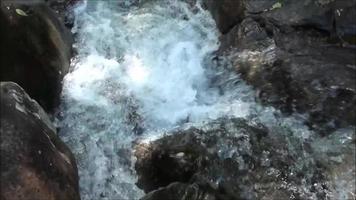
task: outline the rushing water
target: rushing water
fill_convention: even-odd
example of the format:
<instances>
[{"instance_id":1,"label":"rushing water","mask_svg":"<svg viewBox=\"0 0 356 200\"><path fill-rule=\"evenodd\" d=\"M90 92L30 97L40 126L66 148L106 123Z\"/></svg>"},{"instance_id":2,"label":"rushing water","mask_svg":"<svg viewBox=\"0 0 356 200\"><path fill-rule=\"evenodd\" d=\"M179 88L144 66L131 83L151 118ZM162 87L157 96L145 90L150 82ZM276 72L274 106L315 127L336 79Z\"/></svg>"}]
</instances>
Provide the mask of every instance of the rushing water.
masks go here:
<instances>
[{"instance_id":1,"label":"rushing water","mask_svg":"<svg viewBox=\"0 0 356 200\"><path fill-rule=\"evenodd\" d=\"M133 169L132 142L141 135L151 138L160 137L161 130L167 130L188 122L197 123L224 116L243 117L255 122L263 123L270 127L287 127L301 142L309 138L312 133L303 125L303 116L288 118L279 117L280 113L272 108L259 106L254 99L254 91L242 82L236 74L232 73L223 65L212 62L212 53L219 48L218 38L219 34L212 18L209 13L201 8L199 2L194 6L175 0L145 0L138 5L128 1L88 1L81 4L75 10L76 19L73 31L76 35L77 56L72 60L72 72L65 76L59 125L61 129L60 134L64 141L69 145L76 156L79 170L81 195L83 199L139 199L144 193L135 186L136 177ZM323 156L329 151L322 148L323 144L314 143ZM335 141L330 139L324 142Z\"/></svg>"}]
</instances>

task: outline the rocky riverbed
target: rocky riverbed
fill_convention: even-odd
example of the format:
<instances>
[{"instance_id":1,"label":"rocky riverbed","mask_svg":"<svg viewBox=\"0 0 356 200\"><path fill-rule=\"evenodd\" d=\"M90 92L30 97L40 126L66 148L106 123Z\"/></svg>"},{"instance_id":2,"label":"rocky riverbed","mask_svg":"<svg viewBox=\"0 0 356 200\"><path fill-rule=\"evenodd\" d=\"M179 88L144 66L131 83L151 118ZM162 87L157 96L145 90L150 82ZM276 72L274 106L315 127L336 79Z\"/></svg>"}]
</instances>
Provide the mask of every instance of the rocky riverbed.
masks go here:
<instances>
[{"instance_id":1,"label":"rocky riverbed","mask_svg":"<svg viewBox=\"0 0 356 200\"><path fill-rule=\"evenodd\" d=\"M63 0L2 0L0 13L1 67L1 200L26 199L124 199L221 200L244 199L355 199L355 180L356 46L356 3L352 1L330 0L130 0L104 1Z\"/></svg>"}]
</instances>

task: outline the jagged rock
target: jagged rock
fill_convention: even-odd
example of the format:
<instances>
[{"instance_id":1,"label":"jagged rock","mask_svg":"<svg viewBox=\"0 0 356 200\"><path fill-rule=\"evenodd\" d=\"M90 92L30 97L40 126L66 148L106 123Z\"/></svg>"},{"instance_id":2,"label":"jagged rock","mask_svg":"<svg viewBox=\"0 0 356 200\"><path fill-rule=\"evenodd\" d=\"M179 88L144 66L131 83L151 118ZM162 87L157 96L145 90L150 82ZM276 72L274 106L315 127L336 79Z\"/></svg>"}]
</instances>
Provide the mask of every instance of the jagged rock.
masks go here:
<instances>
[{"instance_id":1,"label":"jagged rock","mask_svg":"<svg viewBox=\"0 0 356 200\"><path fill-rule=\"evenodd\" d=\"M308 123L322 134L328 134L332 129L356 124L356 51L354 39L356 35L356 22L351 20L355 17L356 1L310 1L306 0L298 1L282 1L281 6L273 9L273 5L277 2L270 0L245 0L245 19L221 37L221 48L218 53L228 55L234 67L248 83L255 87L263 103L273 105L288 113L296 112L309 114Z\"/></svg>"},{"instance_id":2,"label":"jagged rock","mask_svg":"<svg viewBox=\"0 0 356 200\"><path fill-rule=\"evenodd\" d=\"M14 81L24 88L46 111L53 111L59 102L59 96L62 88L61 83L64 76L68 71L72 54L72 44L73 40L70 32L59 19L58 15L50 9L44 0L31 0L25 1L1 0L0 19L0 23L1 31L0 36L1 44L1 54L0 58L1 66L0 81Z\"/></svg>"},{"instance_id":3,"label":"jagged rock","mask_svg":"<svg viewBox=\"0 0 356 200\"><path fill-rule=\"evenodd\" d=\"M78 188L78 177L76 163L74 157L68 148L59 138L54 127L51 123L48 116L40 106L25 93L25 91L16 84L11 82L1 82L0 88L1 96L1 126L0 130L1 136L1 199L6 200L26 200L31 199L66 200L80 200Z\"/></svg>"},{"instance_id":4,"label":"jagged rock","mask_svg":"<svg viewBox=\"0 0 356 200\"><path fill-rule=\"evenodd\" d=\"M314 196L324 198L327 193L328 186L325 182L324 166L313 159L312 149L309 153L305 151L310 144L305 143L291 134L285 129L270 131L260 125L249 125L244 119L228 119L224 118L210 122L202 126L171 132L166 136L148 144L142 143L137 145L135 153L137 160L135 166L138 176L138 181L137 185L148 193L143 199L147 200L172 199L191 199L195 200L206 199L217 199L221 200L238 199L285 199L290 197L308 199Z\"/></svg>"}]
</instances>

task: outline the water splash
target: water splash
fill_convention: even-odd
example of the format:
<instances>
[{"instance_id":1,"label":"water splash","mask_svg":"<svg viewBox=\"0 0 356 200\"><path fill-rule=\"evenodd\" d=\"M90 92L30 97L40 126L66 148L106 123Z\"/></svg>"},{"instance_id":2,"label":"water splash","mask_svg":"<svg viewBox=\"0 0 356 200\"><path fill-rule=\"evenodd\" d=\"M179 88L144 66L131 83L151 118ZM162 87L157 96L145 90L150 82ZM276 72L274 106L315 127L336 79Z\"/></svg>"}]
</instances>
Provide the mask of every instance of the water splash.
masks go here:
<instances>
[{"instance_id":1,"label":"water splash","mask_svg":"<svg viewBox=\"0 0 356 200\"><path fill-rule=\"evenodd\" d=\"M192 7L185 3L177 0L161 0L157 1L145 1L138 6L137 1L86 1L75 9L76 20L73 31L76 35L76 47L78 54L72 61L72 71L65 76L59 126L61 127L60 135L71 148L76 156L79 167L80 185L82 199L139 199L144 193L135 186L136 179L135 172L132 168L132 142L141 134L150 139L160 137L164 131L183 124L187 126L222 117L242 117L247 119L253 124L263 123L277 134L292 134L290 141L293 149L293 143L302 144L314 134L303 124L303 116L283 117L279 111L269 107L264 107L256 103L254 91L241 80L238 75L232 72L227 63L214 63L211 54L219 48L219 34L212 18L208 12L202 9L199 3ZM222 144L223 155L230 155L234 148L225 149ZM315 150L319 146L315 143Z\"/></svg>"},{"instance_id":2,"label":"water splash","mask_svg":"<svg viewBox=\"0 0 356 200\"><path fill-rule=\"evenodd\" d=\"M208 13L200 8L194 12L184 3L179 1L167 1L147 2L139 8L113 2L99 1L87 1L76 10L76 21L73 31L77 36L75 47L79 53L72 61L73 70L65 77L60 119L61 137L71 147L77 158L79 167L80 184L82 199L137 199L144 193L135 186L135 176L132 167L131 142L140 134L149 129L168 128L196 113L207 114L205 108L209 107L206 102L200 102L196 95L208 87L203 62L206 57L218 48L218 34L214 22Z\"/></svg>"}]
</instances>

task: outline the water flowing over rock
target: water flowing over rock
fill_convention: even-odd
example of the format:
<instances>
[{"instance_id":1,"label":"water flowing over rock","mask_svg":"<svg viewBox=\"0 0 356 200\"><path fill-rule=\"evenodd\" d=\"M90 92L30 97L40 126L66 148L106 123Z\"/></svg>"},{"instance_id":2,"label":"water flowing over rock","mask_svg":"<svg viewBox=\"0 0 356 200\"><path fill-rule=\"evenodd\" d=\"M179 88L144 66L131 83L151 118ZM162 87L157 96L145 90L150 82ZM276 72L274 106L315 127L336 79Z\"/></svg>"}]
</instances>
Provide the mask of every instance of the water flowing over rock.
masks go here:
<instances>
[{"instance_id":1,"label":"water flowing over rock","mask_svg":"<svg viewBox=\"0 0 356 200\"><path fill-rule=\"evenodd\" d=\"M74 46L78 53L73 59L70 73L64 79L62 100L58 116L59 135L71 148L78 161L81 196L83 200L100 199L240 199L261 199L290 198L313 199L326 198L343 199L352 197L355 185L349 177L355 176L354 158L354 127L345 127L334 132L329 131L323 138L305 125L309 115L292 112L288 115L273 107L259 104L259 100L265 93L245 77L252 68L250 62L256 62L256 68L263 66L257 63L276 64L289 61L277 57L277 53L283 50L285 56L294 53L286 51L284 45L294 47L288 41L288 36L295 36L291 42L304 42L299 34L305 34L304 29L299 32L273 31L279 27L259 16L266 12L274 12L285 7L268 1L218 1L212 2L188 0L126 0L122 1L81 1L74 9L75 20L72 32L77 36ZM271 87L274 91L284 93L284 83L295 84L283 67L273 70L278 78L274 76L253 79ZM246 49L248 53L238 50L226 57L215 56L231 47ZM338 77L350 85L350 75L343 73ZM224 12L232 12L235 2L239 11L223 17ZM284 104L285 99L275 94L278 105ZM218 28L224 27L226 34L219 35ZM256 87L257 91L245 83L242 78ZM351 58L347 50L345 62L349 62ZM325 64L324 58L320 55L318 62ZM310 77L299 74L308 83ZM286 89L292 88L299 95L299 89L291 86ZM347 106L353 99L345 98ZM313 100L319 102L319 92ZM204 8L213 9L212 15ZM220 25L218 19L228 24ZM247 72L242 71L245 62ZM274 80L271 84L264 80Z\"/></svg>"},{"instance_id":2,"label":"water flowing over rock","mask_svg":"<svg viewBox=\"0 0 356 200\"><path fill-rule=\"evenodd\" d=\"M309 114L309 122L311 127L319 131L324 135L337 128L355 125L356 119L355 111L356 97L356 52L355 48L356 22L351 20L355 18L356 5L355 1L281 1L278 7L274 7L277 1L267 0L245 0L243 4L245 12L239 15L241 23L237 23L225 34L221 38L222 45L219 51L222 54L229 54L233 64L244 80L255 87L259 92L259 97L264 104L274 105L287 113L301 112Z\"/></svg>"},{"instance_id":3,"label":"water flowing over rock","mask_svg":"<svg viewBox=\"0 0 356 200\"><path fill-rule=\"evenodd\" d=\"M76 12L76 19L73 31L77 36L76 46L79 55L73 60L73 71L65 77L63 92L63 101L59 118L60 134L63 139L72 149L78 160L82 199L114 198L119 199L137 199L144 195L142 191L135 186L136 179L134 170L131 165L132 159L132 142L137 137L154 129L169 128L185 121L200 120L200 116L219 115L219 110L208 106L209 102L214 100L217 89L208 90L208 86L203 63L203 59L218 48L217 30L208 12L200 8L194 13L181 1L145 1L138 7L134 3L131 7L121 3L110 1L87 1L77 7Z\"/></svg>"},{"instance_id":4,"label":"water flowing over rock","mask_svg":"<svg viewBox=\"0 0 356 200\"><path fill-rule=\"evenodd\" d=\"M0 129L1 137L1 199L6 200L20 200L37 199L60 200L66 199L71 200L79 200L78 176L76 164L74 157L67 146L62 142L56 134L55 128L47 115L37 102L30 98L21 87L12 82L1 82L0 88L1 116L1 125Z\"/></svg>"},{"instance_id":5,"label":"water flowing over rock","mask_svg":"<svg viewBox=\"0 0 356 200\"><path fill-rule=\"evenodd\" d=\"M5 81L12 81L17 83L22 87L47 111L53 112L59 102L59 98L62 87L61 81L69 69L70 61L72 54L71 45L72 47L72 35L64 26L62 22L58 19L58 15L48 7L44 0L1 0L0 21L1 31L0 35L1 45L1 53L0 57L1 67L0 80Z\"/></svg>"},{"instance_id":6,"label":"water flowing over rock","mask_svg":"<svg viewBox=\"0 0 356 200\"><path fill-rule=\"evenodd\" d=\"M253 125L242 119L229 119L224 118L193 127L170 132L167 136L149 143L144 142L137 144L135 154L138 159L135 166L138 174L138 186L150 193L141 199L147 200L152 199L285 199L327 199L352 198L352 194L348 192L347 196L334 196L331 192L335 186L336 182L328 181L330 171L335 171L343 165L343 163L325 163L319 158L327 154L316 147L320 144L318 139L301 140L288 134L281 127L271 130L261 125ZM339 151L343 148L352 148L350 156L355 156L355 149L352 145L355 139L351 132L343 136L354 138L343 144L334 139L323 140L341 144L334 149L331 147L328 151ZM333 156L344 156L343 152ZM352 168L352 163L347 166ZM348 160L346 156L344 161Z\"/></svg>"}]
</instances>

